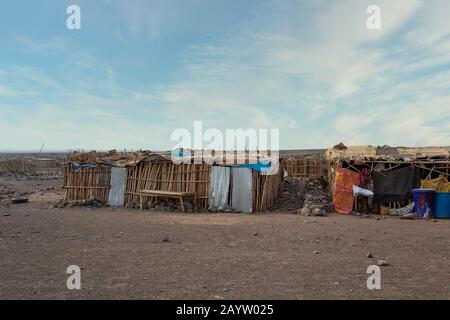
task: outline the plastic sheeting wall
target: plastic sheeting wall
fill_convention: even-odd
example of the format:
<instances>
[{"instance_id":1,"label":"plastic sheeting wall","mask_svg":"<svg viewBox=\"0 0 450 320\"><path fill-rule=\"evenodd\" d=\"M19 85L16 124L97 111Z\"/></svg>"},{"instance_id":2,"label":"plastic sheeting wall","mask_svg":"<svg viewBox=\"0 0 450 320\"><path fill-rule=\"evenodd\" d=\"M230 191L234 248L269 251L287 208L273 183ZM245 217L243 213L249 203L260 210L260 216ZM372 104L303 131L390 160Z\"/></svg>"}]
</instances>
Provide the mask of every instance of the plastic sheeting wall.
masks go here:
<instances>
[{"instance_id":1,"label":"plastic sheeting wall","mask_svg":"<svg viewBox=\"0 0 450 320\"><path fill-rule=\"evenodd\" d=\"M230 167L213 166L211 169L210 178L209 203L209 209L213 209L222 210L227 207L228 200L230 181Z\"/></svg>"},{"instance_id":2,"label":"plastic sheeting wall","mask_svg":"<svg viewBox=\"0 0 450 320\"><path fill-rule=\"evenodd\" d=\"M252 168L240 168L232 168L232 205L233 209L241 211L241 212L250 213L253 211L252 205L253 201L253 187Z\"/></svg>"},{"instance_id":3,"label":"plastic sheeting wall","mask_svg":"<svg viewBox=\"0 0 450 320\"><path fill-rule=\"evenodd\" d=\"M111 170L110 187L108 201L108 205L113 207L124 206L125 193L126 173L126 168L120 168L112 167Z\"/></svg>"}]
</instances>

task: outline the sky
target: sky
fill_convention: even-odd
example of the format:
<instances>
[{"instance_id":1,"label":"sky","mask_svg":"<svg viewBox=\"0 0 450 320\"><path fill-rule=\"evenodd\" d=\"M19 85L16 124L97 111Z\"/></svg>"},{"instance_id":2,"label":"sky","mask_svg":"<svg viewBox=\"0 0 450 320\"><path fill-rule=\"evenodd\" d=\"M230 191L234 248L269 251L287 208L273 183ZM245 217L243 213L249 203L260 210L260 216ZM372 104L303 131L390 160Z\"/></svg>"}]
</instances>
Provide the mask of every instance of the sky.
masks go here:
<instances>
[{"instance_id":1,"label":"sky","mask_svg":"<svg viewBox=\"0 0 450 320\"><path fill-rule=\"evenodd\" d=\"M328 148L340 142L351 145L429 146L450 144L450 0L338 0L334 1L312 0L71 0L6 0L1 3L0 21L0 150L21 151L38 151L45 142L44 151L131 149L167 150L172 148L171 133L178 128L193 130L194 120L203 121L203 128L232 129L280 129L280 149ZM81 8L81 30L68 30L66 8L73 3ZM369 30L366 25L368 5L377 5L381 11L381 29Z\"/></svg>"}]
</instances>

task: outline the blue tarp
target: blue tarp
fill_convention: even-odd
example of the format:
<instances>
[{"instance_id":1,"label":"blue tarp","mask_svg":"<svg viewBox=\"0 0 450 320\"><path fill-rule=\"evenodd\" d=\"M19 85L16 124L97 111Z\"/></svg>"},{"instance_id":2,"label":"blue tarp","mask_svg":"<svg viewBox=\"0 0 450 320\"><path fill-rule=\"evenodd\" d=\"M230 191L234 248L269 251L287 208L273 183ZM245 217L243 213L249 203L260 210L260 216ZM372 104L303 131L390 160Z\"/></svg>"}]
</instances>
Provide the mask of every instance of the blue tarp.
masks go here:
<instances>
[{"instance_id":1,"label":"blue tarp","mask_svg":"<svg viewBox=\"0 0 450 320\"><path fill-rule=\"evenodd\" d=\"M238 166L235 167L246 168L250 168L256 171L266 172L270 171L271 164L270 160L265 160L258 163L252 164L241 164Z\"/></svg>"},{"instance_id":2,"label":"blue tarp","mask_svg":"<svg viewBox=\"0 0 450 320\"><path fill-rule=\"evenodd\" d=\"M172 151L171 153L171 157L184 157L191 156L191 152L189 151Z\"/></svg>"},{"instance_id":3,"label":"blue tarp","mask_svg":"<svg viewBox=\"0 0 450 320\"><path fill-rule=\"evenodd\" d=\"M87 164L83 164L71 163L70 165L70 169L74 170L78 169L89 168L106 167L111 167L113 166L111 160L110 163L107 165L101 165Z\"/></svg>"}]
</instances>

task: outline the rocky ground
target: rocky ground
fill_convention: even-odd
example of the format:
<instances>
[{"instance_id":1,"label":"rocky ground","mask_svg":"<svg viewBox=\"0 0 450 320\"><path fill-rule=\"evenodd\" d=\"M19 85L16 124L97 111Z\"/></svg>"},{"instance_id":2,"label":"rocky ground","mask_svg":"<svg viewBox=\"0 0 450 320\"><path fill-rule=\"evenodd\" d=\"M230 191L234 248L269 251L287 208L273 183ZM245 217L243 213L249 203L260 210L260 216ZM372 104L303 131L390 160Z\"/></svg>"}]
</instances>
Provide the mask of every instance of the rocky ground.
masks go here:
<instances>
[{"instance_id":1,"label":"rocky ground","mask_svg":"<svg viewBox=\"0 0 450 320\"><path fill-rule=\"evenodd\" d=\"M327 185L323 177L286 177L283 182L280 189L279 195L271 211L281 211L299 214L306 216L326 216L332 211L331 200L327 193Z\"/></svg>"},{"instance_id":2,"label":"rocky ground","mask_svg":"<svg viewBox=\"0 0 450 320\"><path fill-rule=\"evenodd\" d=\"M333 211L332 202L327 192L327 185L323 177L307 177L305 179L304 200L302 208L298 212L305 216L327 216Z\"/></svg>"},{"instance_id":3,"label":"rocky ground","mask_svg":"<svg viewBox=\"0 0 450 320\"><path fill-rule=\"evenodd\" d=\"M31 195L35 194L39 194L57 189L59 189L62 185L62 177L60 174L56 174L49 176L43 173L41 174L32 175L16 173L0 173L0 206L11 204L13 198L27 198Z\"/></svg>"},{"instance_id":4,"label":"rocky ground","mask_svg":"<svg viewBox=\"0 0 450 320\"><path fill-rule=\"evenodd\" d=\"M302 207L303 202L304 198L305 184L305 180L301 178L285 177L279 191L279 194L271 210L272 211L283 211L292 213L296 213L298 209Z\"/></svg>"},{"instance_id":5,"label":"rocky ground","mask_svg":"<svg viewBox=\"0 0 450 320\"><path fill-rule=\"evenodd\" d=\"M0 209L0 299L135 299L139 298L162 299L324 299L450 299L450 246L448 234L450 221L413 221L390 218L380 220L333 214L327 217L306 217L284 213L254 214L217 214L177 213L128 209L94 208L84 207L48 209L47 204L36 199L28 203ZM381 290L369 290L366 286L368 266L381 264ZM66 286L68 265L78 265L81 269L81 290L68 290Z\"/></svg>"},{"instance_id":6,"label":"rocky ground","mask_svg":"<svg viewBox=\"0 0 450 320\"><path fill-rule=\"evenodd\" d=\"M62 180L5 180L0 177L0 185L5 192L26 193L30 203L0 206L0 299L131 299L135 298L170 299L411 299L450 299L450 239L448 235L450 220L401 220L396 217L353 216L330 213L325 217L292 214L296 209L325 204L323 190L316 181L309 179L293 180L283 187L284 197L294 199L298 193L305 194L297 203L289 203L290 212L283 209L263 214L209 213L181 213L162 211L156 206L149 210L98 208L86 202L80 206L48 207L63 197ZM68 290L66 286L68 265L78 265L81 269L81 290ZM378 264L381 269L381 290L367 290L367 267Z\"/></svg>"}]
</instances>

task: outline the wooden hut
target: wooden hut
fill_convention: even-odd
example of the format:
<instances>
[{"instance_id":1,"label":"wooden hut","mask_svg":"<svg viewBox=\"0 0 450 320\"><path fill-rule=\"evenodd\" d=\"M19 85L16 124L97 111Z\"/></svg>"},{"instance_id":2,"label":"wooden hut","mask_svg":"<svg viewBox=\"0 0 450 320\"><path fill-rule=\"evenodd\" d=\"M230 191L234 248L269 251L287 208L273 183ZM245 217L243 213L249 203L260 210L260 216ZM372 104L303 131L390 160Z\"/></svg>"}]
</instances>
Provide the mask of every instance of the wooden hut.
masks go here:
<instances>
[{"instance_id":1,"label":"wooden hut","mask_svg":"<svg viewBox=\"0 0 450 320\"><path fill-rule=\"evenodd\" d=\"M189 156L178 163L168 154L153 153L149 151L130 153L118 153L114 151L103 153L94 152L86 153L74 153L66 159L65 165L64 188L66 188L66 200L81 200L95 198L106 205L111 188L111 171L115 168L125 168L124 206L135 205L142 199L142 191L159 191L169 193L185 193L194 194L197 208L205 209L209 208L209 199L211 195L211 172L214 167L229 167L234 172L234 168L246 168L247 173L251 174L251 204L252 212L263 212L270 208L274 202L277 195L282 176L280 169L276 174L268 175L248 162L253 157L245 152L235 154L233 163L229 166L225 160L225 154L215 153L199 160L196 156ZM228 202L230 206L233 201L232 193L233 184L229 183ZM166 200L163 194L158 200Z\"/></svg>"},{"instance_id":2,"label":"wooden hut","mask_svg":"<svg viewBox=\"0 0 450 320\"><path fill-rule=\"evenodd\" d=\"M330 188L330 194L334 194L335 190L336 175L338 168L346 169L358 173L364 173L382 178L402 169L405 170L409 168L414 169L416 185L420 186L423 181L440 177L450 180L450 147L421 147L415 148L380 146L382 147L366 146L359 146L347 147L341 143L326 151L327 171L327 177ZM382 203L382 206L388 208L399 208L407 204L406 201L389 201Z\"/></svg>"}]
</instances>

